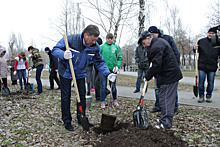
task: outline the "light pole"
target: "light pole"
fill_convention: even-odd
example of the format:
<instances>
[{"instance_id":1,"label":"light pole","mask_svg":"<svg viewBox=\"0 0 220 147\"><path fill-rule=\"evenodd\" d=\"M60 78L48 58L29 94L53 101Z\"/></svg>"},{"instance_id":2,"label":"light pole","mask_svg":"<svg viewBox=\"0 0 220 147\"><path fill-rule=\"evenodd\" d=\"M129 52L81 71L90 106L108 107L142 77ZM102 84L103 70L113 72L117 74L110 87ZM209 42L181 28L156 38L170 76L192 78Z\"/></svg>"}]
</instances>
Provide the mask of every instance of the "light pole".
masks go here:
<instances>
[{"instance_id":1,"label":"light pole","mask_svg":"<svg viewBox=\"0 0 220 147\"><path fill-rule=\"evenodd\" d=\"M127 54L127 72L128 70L128 48L126 48Z\"/></svg>"}]
</instances>

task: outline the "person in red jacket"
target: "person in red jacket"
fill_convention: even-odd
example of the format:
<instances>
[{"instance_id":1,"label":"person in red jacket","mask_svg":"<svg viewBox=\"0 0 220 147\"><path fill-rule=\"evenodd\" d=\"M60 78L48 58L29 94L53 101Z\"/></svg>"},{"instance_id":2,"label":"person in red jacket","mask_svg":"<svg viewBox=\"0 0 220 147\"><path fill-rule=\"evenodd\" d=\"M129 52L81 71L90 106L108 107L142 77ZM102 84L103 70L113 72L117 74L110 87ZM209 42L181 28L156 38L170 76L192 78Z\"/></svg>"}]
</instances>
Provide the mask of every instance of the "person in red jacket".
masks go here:
<instances>
[{"instance_id":1,"label":"person in red jacket","mask_svg":"<svg viewBox=\"0 0 220 147\"><path fill-rule=\"evenodd\" d=\"M17 74L19 79L20 89L23 90L22 79L23 77L24 82L24 86L26 86L26 69L28 69L28 66L27 59L24 52L21 52L15 59L14 73L12 74L16 75Z\"/></svg>"}]
</instances>

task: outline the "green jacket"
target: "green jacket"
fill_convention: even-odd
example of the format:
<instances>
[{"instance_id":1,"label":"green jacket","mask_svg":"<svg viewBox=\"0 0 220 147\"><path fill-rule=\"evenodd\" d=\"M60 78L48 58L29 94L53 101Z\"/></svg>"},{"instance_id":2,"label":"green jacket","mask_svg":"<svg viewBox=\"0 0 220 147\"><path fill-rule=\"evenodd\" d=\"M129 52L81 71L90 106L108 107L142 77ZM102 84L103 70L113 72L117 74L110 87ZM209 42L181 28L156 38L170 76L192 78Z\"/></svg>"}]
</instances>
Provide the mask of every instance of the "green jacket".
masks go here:
<instances>
[{"instance_id":1,"label":"green jacket","mask_svg":"<svg viewBox=\"0 0 220 147\"><path fill-rule=\"evenodd\" d=\"M113 70L113 69L115 66L116 62L116 57L117 59L117 64L116 66L119 68L121 65L123 58L122 59L121 48L117 45L116 45L114 41L111 45L107 44L107 42L104 43L104 44L100 46L101 53L103 57L104 61L105 59L106 64L109 69L109 70ZM117 56L118 53L118 58Z\"/></svg>"},{"instance_id":2,"label":"green jacket","mask_svg":"<svg viewBox=\"0 0 220 147\"><path fill-rule=\"evenodd\" d=\"M43 60L40 53L38 49L34 48L32 52L32 56L31 56L33 64L32 68L35 68L40 65L43 65Z\"/></svg>"}]
</instances>

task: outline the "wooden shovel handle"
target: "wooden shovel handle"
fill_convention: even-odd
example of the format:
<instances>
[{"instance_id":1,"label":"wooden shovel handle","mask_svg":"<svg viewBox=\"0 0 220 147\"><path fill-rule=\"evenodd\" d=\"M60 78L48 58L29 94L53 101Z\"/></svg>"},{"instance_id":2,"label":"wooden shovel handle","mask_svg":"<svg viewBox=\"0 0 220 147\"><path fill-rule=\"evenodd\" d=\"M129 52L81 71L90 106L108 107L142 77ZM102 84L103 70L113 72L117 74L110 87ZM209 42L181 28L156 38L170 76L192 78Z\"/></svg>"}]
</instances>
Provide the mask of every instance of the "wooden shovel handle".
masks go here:
<instances>
[{"instance_id":1,"label":"wooden shovel handle","mask_svg":"<svg viewBox=\"0 0 220 147\"><path fill-rule=\"evenodd\" d=\"M0 76L1 83L3 84L2 78Z\"/></svg>"},{"instance_id":2,"label":"wooden shovel handle","mask_svg":"<svg viewBox=\"0 0 220 147\"><path fill-rule=\"evenodd\" d=\"M75 91L77 96L77 102L80 103L80 99L77 85L74 71L72 61L72 59L69 59L69 63L70 67L73 80L74 84ZM66 34L64 34L64 38L65 42L66 50L69 51L69 47L67 38Z\"/></svg>"},{"instance_id":3,"label":"wooden shovel handle","mask_svg":"<svg viewBox=\"0 0 220 147\"><path fill-rule=\"evenodd\" d=\"M198 52L196 48L196 73L195 73L197 77L198 73ZM197 38L197 34L195 37L196 45L198 45Z\"/></svg>"},{"instance_id":4,"label":"wooden shovel handle","mask_svg":"<svg viewBox=\"0 0 220 147\"><path fill-rule=\"evenodd\" d=\"M148 82L149 81L145 80L144 85L142 92L142 96L146 95L145 94L146 88L148 84Z\"/></svg>"}]
</instances>

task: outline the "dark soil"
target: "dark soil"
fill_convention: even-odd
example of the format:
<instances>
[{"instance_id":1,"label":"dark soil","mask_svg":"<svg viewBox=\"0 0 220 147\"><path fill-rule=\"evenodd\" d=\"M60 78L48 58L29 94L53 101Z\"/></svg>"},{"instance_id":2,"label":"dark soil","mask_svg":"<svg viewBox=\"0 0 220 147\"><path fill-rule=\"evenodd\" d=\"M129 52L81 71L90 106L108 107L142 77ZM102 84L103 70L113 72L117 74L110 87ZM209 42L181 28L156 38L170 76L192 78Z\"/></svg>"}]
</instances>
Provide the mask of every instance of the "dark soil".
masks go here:
<instances>
[{"instance_id":1,"label":"dark soil","mask_svg":"<svg viewBox=\"0 0 220 147\"><path fill-rule=\"evenodd\" d=\"M94 128L93 131L98 134L103 134L101 137L101 142L97 142L95 146L100 147L107 147L105 146L112 147L127 147L136 146L134 147L142 146L147 147L147 146L151 147L155 146L160 147L165 147L176 146L183 147L187 146L187 142L185 142L179 138L175 136L173 131L164 129L157 129L150 126L146 129L140 129L135 127L130 123L122 123L116 122L116 123L112 132L105 131L99 128Z\"/></svg>"}]
</instances>

